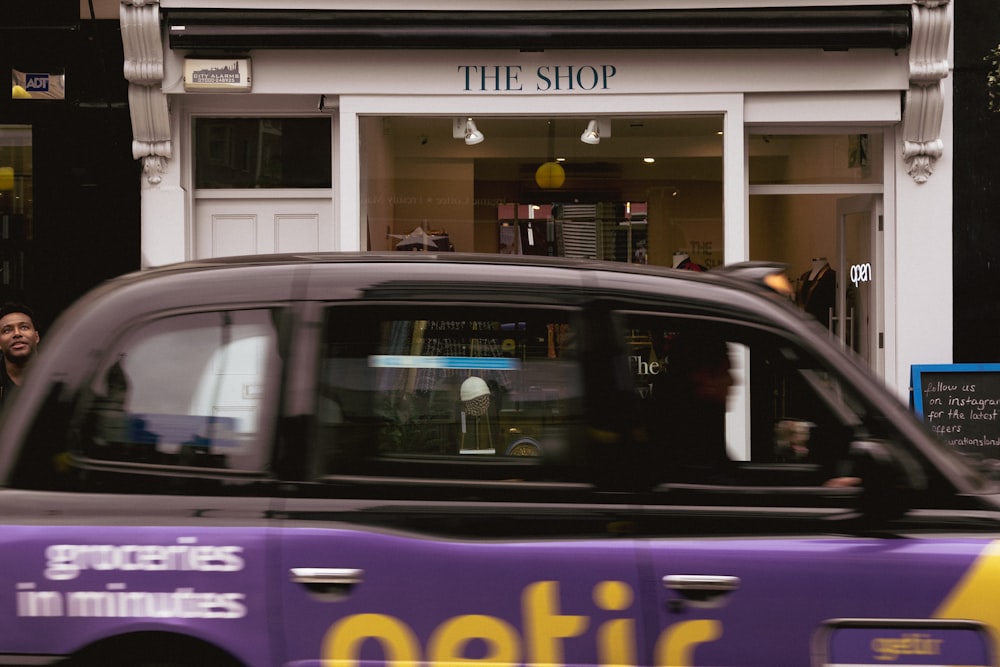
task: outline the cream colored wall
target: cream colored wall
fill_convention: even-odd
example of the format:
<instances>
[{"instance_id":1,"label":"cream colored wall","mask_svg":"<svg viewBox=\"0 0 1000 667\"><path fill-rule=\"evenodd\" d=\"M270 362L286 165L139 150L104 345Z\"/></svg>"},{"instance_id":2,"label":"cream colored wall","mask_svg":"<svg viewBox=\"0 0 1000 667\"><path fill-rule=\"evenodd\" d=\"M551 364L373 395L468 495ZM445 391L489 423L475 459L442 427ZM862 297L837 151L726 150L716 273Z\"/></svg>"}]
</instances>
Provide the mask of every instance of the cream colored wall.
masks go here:
<instances>
[{"instance_id":1,"label":"cream colored wall","mask_svg":"<svg viewBox=\"0 0 1000 667\"><path fill-rule=\"evenodd\" d=\"M837 252L837 195L806 195L794 196L760 195L750 198L750 259L788 263L788 277L794 280L809 270L813 257L827 257L833 265Z\"/></svg>"},{"instance_id":2,"label":"cream colored wall","mask_svg":"<svg viewBox=\"0 0 1000 667\"><path fill-rule=\"evenodd\" d=\"M760 195L750 197L750 259L785 262L789 265L788 276L794 280L810 268L812 258L823 256L834 262L836 254L836 204L838 196L828 195L773 196Z\"/></svg>"},{"instance_id":3,"label":"cream colored wall","mask_svg":"<svg viewBox=\"0 0 1000 667\"><path fill-rule=\"evenodd\" d=\"M649 264L671 267L675 251L686 251L693 261L708 268L721 264L723 260L724 224L722 211L719 206L721 200L720 183L680 182L676 186L662 187L653 186L647 189L648 216Z\"/></svg>"},{"instance_id":4,"label":"cream colored wall","mask_svg":"<svg viewBox=\"0 0 1000 667\"><path fill-rule=\"evenodd\" d=\"M391 148L384 135L380 119L364 118L360 124L360 135L362 168L365 173L378 174L379 178L362 179L362 218L367 221L367 240L363 240L369 250L392 250L392 239L388 234L392 229L393 210L392 197L394 162L391 153Z\"/></svg>"},{"instance_id":5,"label":"cream colored wall","mask_svg":"<svg viewBox=\"0 0 1000 667\"><path fill-rule=\"evenodd\" d=\"M474 248L474 219L473 202L474 170L472 161L438 160L417 161L397 163L392 205L392 226L395 234L406 234L420 225L426 232L435 231L447 232L456 251L471 252Z\"/></svg>"}]
</instances>

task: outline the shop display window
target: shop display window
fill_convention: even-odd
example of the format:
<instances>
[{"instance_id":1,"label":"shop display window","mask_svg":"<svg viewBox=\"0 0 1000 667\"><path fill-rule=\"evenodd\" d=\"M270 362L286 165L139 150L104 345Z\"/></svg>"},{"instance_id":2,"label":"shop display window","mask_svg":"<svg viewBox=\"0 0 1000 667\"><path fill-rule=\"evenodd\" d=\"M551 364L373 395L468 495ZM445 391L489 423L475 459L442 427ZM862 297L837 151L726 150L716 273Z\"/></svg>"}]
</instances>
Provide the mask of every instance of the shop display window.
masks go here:
<instances>
[{"instance_id":1,"label":"shop display window","mask_svg":"<svg viewBox=\"0 0 1000 667\"><path fill-rule=\"evenodd\" d=\"M702 269L722 263L723 237L723 116L719 114L600 118L572 117L493 117L361 116L362 219L367 223L368 250L432 250L562 256L672 266L681 253ZM447 238L446 247L410 242L420 235Z\"/></svg>"}]
</instances>

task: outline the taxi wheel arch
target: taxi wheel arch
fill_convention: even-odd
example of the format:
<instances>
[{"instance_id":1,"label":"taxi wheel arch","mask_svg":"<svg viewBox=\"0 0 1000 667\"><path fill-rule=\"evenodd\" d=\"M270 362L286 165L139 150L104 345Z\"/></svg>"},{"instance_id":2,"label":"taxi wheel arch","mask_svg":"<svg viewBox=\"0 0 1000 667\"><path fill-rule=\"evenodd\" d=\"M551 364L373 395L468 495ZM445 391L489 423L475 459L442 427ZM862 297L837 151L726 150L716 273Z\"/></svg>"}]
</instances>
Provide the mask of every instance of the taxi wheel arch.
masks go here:
<instances>
[{"instance_id":1,"label":"taxi wheel arch","mask_svg":"<svg viewBox=\"0 0 1000 667\"><path fill-rule=\"evenodd\" d=\"M75 653L63 664L67 667L81 667L96 665L104 667L193 667L205 665L216 667L244 667L241 662L219 647L192 637L164 632L136 632L104 639L88 646Z\"/></svg>"}]
</instances>

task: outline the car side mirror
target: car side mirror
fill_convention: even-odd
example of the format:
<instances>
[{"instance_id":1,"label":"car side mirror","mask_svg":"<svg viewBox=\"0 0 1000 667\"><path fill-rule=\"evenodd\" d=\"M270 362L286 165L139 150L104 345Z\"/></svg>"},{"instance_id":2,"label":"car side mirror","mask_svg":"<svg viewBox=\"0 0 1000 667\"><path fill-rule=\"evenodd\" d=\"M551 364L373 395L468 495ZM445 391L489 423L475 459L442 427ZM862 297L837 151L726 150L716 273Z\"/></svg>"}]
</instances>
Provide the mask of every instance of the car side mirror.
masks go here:
<instances>
[{"instance_id":1,"label":"car side mirror","mask_svg":"<svg viewBox=\"0 0 1000 667\"><path fill-rule=\"evenodd\" d=\"M910 509L915 494L927 488L927 476L920 464L909 452L897 444L887 440L866 439L853 441L850 446L850 458L854 476L861 478L861 485L864 491L861 495L859 509L866 519L880 521L892 519L900 516Z\"/></svg>"}]
</instances>

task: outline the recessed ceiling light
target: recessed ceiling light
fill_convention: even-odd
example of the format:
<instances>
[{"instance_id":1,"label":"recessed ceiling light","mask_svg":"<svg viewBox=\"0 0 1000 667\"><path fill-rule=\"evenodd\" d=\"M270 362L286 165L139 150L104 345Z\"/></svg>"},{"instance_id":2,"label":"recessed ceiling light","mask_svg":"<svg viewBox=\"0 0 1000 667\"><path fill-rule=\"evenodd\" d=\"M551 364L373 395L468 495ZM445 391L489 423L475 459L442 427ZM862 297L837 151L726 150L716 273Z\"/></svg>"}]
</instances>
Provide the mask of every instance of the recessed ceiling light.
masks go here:
<instances>
[{"instance_id":1,"label":"recessed ceiling light","mask_svg":"<svg viewBox=\"0 0 1000 667\"><path fill-rule=\"evenodd\" d=\"M651 157L647 157L643 158L644 163L650 164L655 163L655 158Z\"/></svg>"}]
</instances>

